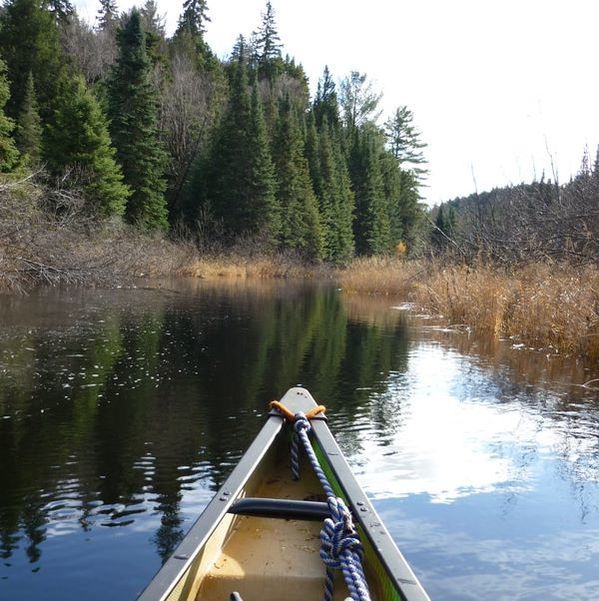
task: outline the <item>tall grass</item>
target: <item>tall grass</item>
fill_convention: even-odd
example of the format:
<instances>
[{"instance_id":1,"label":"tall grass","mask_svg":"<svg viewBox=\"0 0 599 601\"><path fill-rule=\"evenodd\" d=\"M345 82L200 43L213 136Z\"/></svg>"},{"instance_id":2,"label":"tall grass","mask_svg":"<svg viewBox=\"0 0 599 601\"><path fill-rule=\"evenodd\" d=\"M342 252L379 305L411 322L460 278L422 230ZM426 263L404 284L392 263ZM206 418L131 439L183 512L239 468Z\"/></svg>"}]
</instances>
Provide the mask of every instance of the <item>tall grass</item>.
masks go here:
<instances>
[{"instance_id":1,"label":"tall grass","mask_svg":"<svg viewBox=\"0 0 599 601\"><path fill-rule=\"evenodd\" d=\"M413 302L428 312L443 315L454 324L466 324L481 332L496 336L514 338L528 346L566 353L586 356L592 359L599 358L599 269L595 266L577 267L536 263L509 272L485 265L473 267L447 266L431 263L404 263L374 259L355 263L352 268L340 274L341 285L350 291L396 295Z\"/></svg>"}]
</instances>

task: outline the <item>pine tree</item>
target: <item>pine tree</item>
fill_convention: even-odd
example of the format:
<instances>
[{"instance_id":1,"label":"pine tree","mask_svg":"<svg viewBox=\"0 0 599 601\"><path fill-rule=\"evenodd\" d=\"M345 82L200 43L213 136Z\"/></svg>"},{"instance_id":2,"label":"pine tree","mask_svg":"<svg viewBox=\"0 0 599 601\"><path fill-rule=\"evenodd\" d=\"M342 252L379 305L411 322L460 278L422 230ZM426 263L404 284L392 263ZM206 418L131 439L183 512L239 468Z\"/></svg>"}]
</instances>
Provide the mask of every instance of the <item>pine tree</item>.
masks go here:
<instances>
[{"instance_id":1,"label":"pine tree","mask_svg":"<svg viewBox=\"0 0 599 601\"><path fill-rule=\"evenodd\" d=\"M59 99L54 125L49 128L47 160L49 169L56 174L60 174L67 168L74 167L80 174L89 212L106 217L124 214L129 191L123 183L123 175L115 160L115 152L109 137L107 120L93 94L87 89L82 76L77 76L64 82Z\"/></svg>"},{"instance_id":2,"label":"pine tree","mask_svg":"<svg viewBox=\"0 0 599 601\"><path fill-rule=\"evenodd\" d=\"M58 82L64 69L59 30L53 15L36 0L9 0L0 16L0 53L6 62L8 69L8 77L11 84L11 96L7 106L7 114L15 120L21 111L30 71L36 84L40 115L45 122L49 121L54 113L54 103L58 90Z\"/></svg>"},{"instance_id":3,"label":"pine tree","mask_svg":"<svg viewBox=\"0 0 599 601\"><path fill-rule=\"evenodd\" d=\"M282 103L277 134L274 146L274 153L279 185L278 198L281 208L281 244L283 248L298 251L304 256L313 260L320 260L323 255L323 240L316 198L313 191L307 161L304 154L304 146L298 121L290 106L290 102L287 97Z\"/></svg>"},{"instance_id":4,"label":"pine tree","mask_svg":"<svg viewBox=\"0 0 599 601\"><path fill-rule=\"evenodd\" d=\"M112 139L116 148L118 161L122 167L125 182L132 191L127 207L126 216L129 221L150 229L166 229L168 225L166 204L164 194L166 183L164 177L167 159L159 139L157 93L150 82L150 62L147 55L144 32L139 11L134 10L118 34L119 56L112 72L108 87L108 109Z\"/></svg>"},{"instance_id":5,"label":"pine tree","mask_svg":"<svg viewBox=\"0 0 599 601\"><path fill-rule=\"evenodd\" d=\"M417 177L422 178L426 173L426 169L419 167L427 162L422 151L428 145L421 141L419 133L413 124L413 113L405 106L400 106L395 112L392 118L385 123L386 134L391 152L401 166L403 170L412 170Z\"/></svg>"},{"instance_id":6,"label":"pine tree","mask_svg":"<svg viewBox=\"0 0 599 601\"><path fill-rule=\"evenodd\" d=\"M97 18L98 24L98 29L102 31L113 30L116 26L118 18L118 8L116 0L100 0L100 7Z\"/></svg>"},{"instance_id":7,"label":"pine tree","mask_svg":"<svg viewBox=\"0 0 599 601\"><path fill-rule=\"evenodd\" d=\"M27 162L34 165L40 162L42 155L42 126L35 91L33 77L30 71L27 83L22 106L17 121L16 135L15 136L18 148Z\"/></svg>"},{"instance_id":8,"label":"pine tree","mask_svg":"<svg viewBox=\"0 0 599 601\"><path fill-rule=\"evenodd\" d=\"M6 76L6 64L0 59L0 172L4 173L12 170L15 166L18 160L19 154L11 137L11 134L14 128L14 122L4 114L4 108L9 98L9 88Z\"/></svg>"}]
</instances>

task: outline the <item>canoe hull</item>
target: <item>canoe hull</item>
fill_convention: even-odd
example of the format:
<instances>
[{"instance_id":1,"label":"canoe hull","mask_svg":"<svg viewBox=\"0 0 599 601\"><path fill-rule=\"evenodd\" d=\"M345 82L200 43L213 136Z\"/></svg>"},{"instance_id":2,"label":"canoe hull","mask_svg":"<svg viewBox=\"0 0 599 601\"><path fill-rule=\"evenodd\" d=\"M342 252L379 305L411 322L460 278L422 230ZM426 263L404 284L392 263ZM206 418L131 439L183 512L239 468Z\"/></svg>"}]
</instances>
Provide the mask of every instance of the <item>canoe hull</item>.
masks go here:
<instances>
[{"instance_id":1,"label":"canoe hull","mask_svg":"<svg viewBox=\"0 0 599 601\"><path fill-rule=\"evenodd\" d=\"M289 443L292 431L276 411L271 415L253 443L182 542L137 601L208 601L227 600L233 591L239 591L244 601L294 601L319 600L323 598L325 568L319 557L321 523L291 519L287 520L233 515L228 511L239 498L250 497L325 501L321 485L306 460L301 462L301 479L295 483L290 476ZM321 464L336 494L344 499L354 515L365 550L365 568L373 600L425 601L429 599L352 474L324 419L313 419L311 441ZM280 401L295 411L306 412L316 404L309 392L302 388L291 388ZM335 601L347 598L349 592L340 576L335 583Z\"/></svg>"}]
</instances>

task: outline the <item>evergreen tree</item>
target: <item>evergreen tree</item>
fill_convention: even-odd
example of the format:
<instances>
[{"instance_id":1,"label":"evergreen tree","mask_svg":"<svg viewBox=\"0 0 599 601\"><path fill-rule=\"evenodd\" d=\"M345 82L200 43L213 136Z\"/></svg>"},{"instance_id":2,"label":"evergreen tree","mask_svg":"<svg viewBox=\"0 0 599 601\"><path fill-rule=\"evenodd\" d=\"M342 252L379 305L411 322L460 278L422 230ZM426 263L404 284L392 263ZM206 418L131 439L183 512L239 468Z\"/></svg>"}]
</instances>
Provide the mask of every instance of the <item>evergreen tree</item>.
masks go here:
<instances>
[{"instance_id":1,"label":"evergreen tree","mask_svg":"<svg viewBox=\"0 0 599 601\"><path fill-rule=\"evenodd\" d=\"M229 101L220 125L215 134L209 162L205 194L211 216L217 221L222 223L228 236L238 235L244 230L242 216L245 212L246 198L245 182L240 175L240 167L247 161L248 129L251 112L251 102L248 89L248 77L245 56L245 44L240 40L238 56L230 71L231 85Z\"/></svg>"},{"instance_id":2,"label":"evergreen tree","mask_svg":"<svg viewBox=\"0 0 599 601\"><path fill-rule=\"evenodd\" d=\"M16 120L21 110L26 91L30 71L36 83L40 114L44 122L50 120L54 113L54 102L58 89L58 82L64 69L59 30L53 15L36 0L10 0L0 15L0 53L6 62L8 69L8 77L11 84L11 96L7 106L7 114Z\"/></svg>"},{"instance_id":3,"label":"evergreen tree","mask_svg":"<svg viewBox=\"0 0 599 601\"><path fill-rule=\"evenodd\" d=\"M9 88L6 76L6 64L0 59L0 172L4 173L12 170L15 166L18 160L19 154L11 137L11 134L14 128L14 122L4 114L4 108L9 98Z\"/></svg>"},{"instance_id":4,"label":"evergreen tree","mask_svg":"<svg viewBox=\"0 0 599 601\"><path fill-rule=\"evenodd\" d=\"M164 177L167 159L159 139L157 93L150 82L150 62L147 55L145 36L139 11L134 10L118 34L119 56L112 72L108 87L108 107L110 122L110 130L117 153L117 158L122 168L125 182L132 191L127 207L126 218L149 229L166 229L168 225L166 204L164 194L166 183Z\"/></svg>"},{"instance_id":5,"label":"evergreen tree","mask_svg":"<svg viewBox=\"0 0 599 601\"><path fill-rule=\"evenodd\" d=\"M98 29L104 31L109 30L113 30L116 26L118 18L118 9L116 0L100 0L100 7L97 18L98 24Z\"/></svg>"},{"instance_id":6,"label":"evergreen tree","mask_svg":"<svg viewBox=\"0 0 599 601\"><path fill-rule=\"evenodd\" d=\"M218 79L222 77L222 65L210 48L204 38L206 22L210 22L206 0L186 0L183 5L183 12L180 17L177 28L171 42L171 46L175 51L184 52L200 70L210 73Z\"/></svg>"},{"instance_id":7,"label":"evergreen tree","mask_svg":"<svg viewBox=\"0 0 599 601\"><path fill-rule=\"evenodd\" d=\"M43 5L46 8L54 15L57 21L65 21L69 19L75 12L72 4L67 0L44 0Z\"/></svg>"},{"instance_id":8,"label":"evergreen tree","mask_svg":"<svg viewBox=\"0 0 599 601\"><path fill-rule=\"evenodd\" d=\"M387 199L389 209L390 231L392 244L396 245L401 241L405 242L404 237L405 232L404 227L402 209L402 172L399 164L395 157L390 151L386 150L381 153L381 165L385 198Z\"/></svg>"},{"instance_id":9,"label":"evergreen tree","mask_svg":"<svg viewBox=\"0 0 599 601\"><path fill-rule=\"evenodd\" d=\"M346 156L343 147L340 133L335 129L329 130L334 162L333 170L334 176L333 183L335 187L335 218L336 222L335 233L335 247L334 260L338 263L346 263L354 256L355 246L353 228L355 205L355 195L351 188L351 183ZM323 134L326 138L327 123L323 122Z\"/></svg>"},{"instance_id":10,"label":"evergreen tree","mask_svg":"<svg viewBox=\"0 0 599 601\"><path fill-rule=\"evenodd\" d=\"M427 145L421 141L419 133L413 124L413 114L406 106L402 106L397 109L392 117L385 124L385 128L389 146L393 155L404 170L411 169L418 178L422 177L427 171L419 166L425 164L426 160L423 154L423 150Z\"/></svg>"},{"instance_id":11,"label":"evergreen tree","mask_svg":"<svg viewBox=\"0 0 599 601\"><path fill-rule=\"evenodd\" d=\"M185 29L194 36L204 37L203 36L206 30L205 25L206 22L210 22L210 18L207 13L208 9L207 0L185 0L183 4L183 12L179 20L178 29Z\"/></svg>"},{"instance_id":12,"label":"evergreen tree","mask_svg":"<svg viewBox=\"0 0 599 601\"><path fill-rule=\"evenodd\" d=\"M280 71L281 63L281 45L279 36L276 28L274 12L271 2L267 1L265 12L262 15L262 22L260 26L253 36L253 48L255 55L260 76L267 78L272 81L275 75Z\"/></svg>"},{"instance_id":13,"label":"evergreen tree","mask_svg":"<svg viewBox=\"0 0 599 601\"><path fill-rule=\"evenodd\" d=\"M42 155L42 126L35 91L33 77L30 71L27 83L22 106L17 121L16 135L15 136L18 148L27 161L32 164L36 164L40 162Z\"/></svg>"},{"instance_id":14,"label":"evergreen tree","mask_svg":"<svg viewBox=\"0 0 599 601\"><path fill-rule=\"evenodd\" d=\"M252 88L251 107L248 141L249 175L248 187L251 198L251 204L246 220L248 227L267 235L271 240L275 240L279 232L280 226L280 212L275 195L276 187L276 181L274 167L270 153L265 121L260 98L257 81L255 80Z\"/></svg>"},{"instance_id":15,"label":"evergreen tree","mask_svg":"<svg viewBox=\"0 0 599 601\"><path fill-rule=\"evenodd\" d=\"M381 145L379 132L372 127L368 127L354 133L354 141L351 152L350 169L356 200L356 218L354 224L354 233L357 253L361 255L368 255L384 253L389 251L391 247L391 235L388 205L385 193L381 167Z\"/></svg>"},{"instance_id":16,"label":"evergreen tree","mask_svg":"<svg viewBox=\"0 0 599 601\"><path fill-rule=\"evenodd\" d=\"M279 213L276 202L274 170L270 154L263 113L256 81L252 87L251 98L248 89L248 77L244 51L242 46L233 72L229 104L216 137L211 159L211 166L206 195L213 217L221 222L229 239L242 235L257 235L271 242L276 238L279 226Z\"/></svg>"},{"instance_id":17,"label":"evergreen tree","mask_svg":"<svg viewBox=\"0 0 599 601\"><path fill-rule=\"evenodd\" d=\"M306 127L305 142L305 154L307 161L313 190L317 200L318 205L320 226L323 244L323 249L322 258L328 261L332 259L333 250L331 242L333 223L333 198L331 197L329 188L325 186L322 168L321 144L320 137L317 131L313 111L308 116Z\"/></svg>"},{"instance_id":18,"label":"evergreen tree","mask_svg":"<svg viewBox=\"0 0 599 601\"><path fill-rule=\"evenodd\" d=\"M304 145L298 120L290 106L290 102L287 97L282 103L277 134L274 146L275 150L274 155L279 185L278 197L281 208L281 233L280 238L282 247L298 251L304 256L313 260L321 260L323 253L323 242L316 198L313 191L307 161L304 154Z\"/></svg>"},{"instance_id":19,"label":"evergreen tree","mask_svg":"<svg viewBox=\"0 0 599 601\"><path fill-rule=\"evenodd\" d=\"M321 127L323 120L326 119L330 127L336 129L339 124L339 108L335 84L329 72L328 66L325 66L323 77L319 80L316 94L313 105L317 126Z\"/></svg>"},{"instance_id":20,"label":"evergreen tree","mask_svg":"<svg viewBox=\"0 0 599 601\"><path fill-rule=\"evenodd\" d=\"M435 222L435 227L431 234L431 239L433 246L439 250L443 250L447 247L452 236L456 220L455 212L452 206L450 205L446 208L442 204L438 210Z\"/></svg>"},{"instance_id":21,"label":"evergreen tree","mask_svg":"<svg viewBox=\"0 0 599 601\"><path fill-rule=\"evenodd\" d=\"M105 217L124 214L129 191L123 183L123 175L114 158L115 152L109 137L107 120L98 102L86 86L82 76L76 76L64 83L59 99L54 125L49 128L47 160L48 166L53 173L59 174L69 167L74 167L80 174L89 211Z\"/></svg>"}]
</instances>

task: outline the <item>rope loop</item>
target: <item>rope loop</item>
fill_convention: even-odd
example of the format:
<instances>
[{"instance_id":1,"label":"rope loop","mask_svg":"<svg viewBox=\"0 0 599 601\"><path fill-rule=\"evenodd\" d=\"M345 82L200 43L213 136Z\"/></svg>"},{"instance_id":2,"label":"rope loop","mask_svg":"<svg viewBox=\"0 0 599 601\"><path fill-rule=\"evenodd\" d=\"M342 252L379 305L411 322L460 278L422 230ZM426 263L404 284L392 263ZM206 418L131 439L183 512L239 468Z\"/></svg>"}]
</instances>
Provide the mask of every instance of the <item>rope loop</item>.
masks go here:
<instances>
[{"instance_id":1,"label":"rope loop","mask_svg":"<svg viewBox=\"0 0 599 601\"><path fill-rule=\"evenodd\" d=\"M295 433L299 433L302 431L311 431L312 427L306 415L301 412L299 412L294 415L294 420L293 425Z\"/></svg>"}]
</instances>

